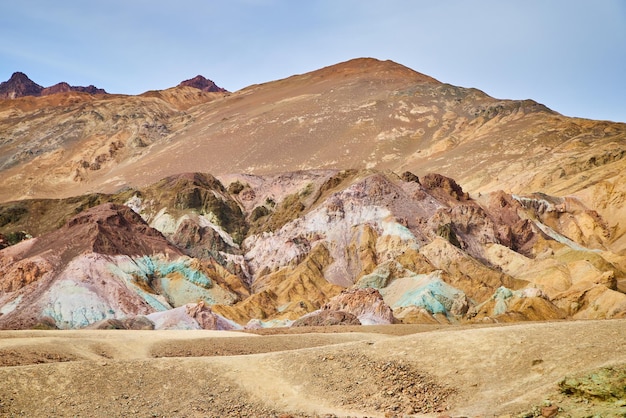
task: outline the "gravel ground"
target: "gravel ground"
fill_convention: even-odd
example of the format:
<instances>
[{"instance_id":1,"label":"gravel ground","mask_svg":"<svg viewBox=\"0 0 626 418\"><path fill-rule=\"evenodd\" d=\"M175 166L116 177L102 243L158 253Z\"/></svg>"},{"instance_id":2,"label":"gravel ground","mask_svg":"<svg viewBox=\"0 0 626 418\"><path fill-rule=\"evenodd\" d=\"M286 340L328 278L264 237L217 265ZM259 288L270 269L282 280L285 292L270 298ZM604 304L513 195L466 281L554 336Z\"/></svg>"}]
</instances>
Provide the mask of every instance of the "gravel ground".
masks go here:
<instances>
[{"instance_id":1,"label":"gravel ground","mask_svg":"<svg viewBox=\"0 0 626 418\"><path fill-rule=\"evenodd\" d=\"M588 392L564 393L558 383L571 374L583 382L594 382L595 371L603 367L626 365L626 353L617 348L626 345L626 320L521 324L484 327L359 327L354 330L342 327L297 334L290 330L250 333L195 331L10 331L0 333L0 416L47 417L319 417L532 417L553 412L560 417L600 416L605 417L623 417L626 413L626 403L610 397L601 400Z\"/></svg>"}]
</instances>

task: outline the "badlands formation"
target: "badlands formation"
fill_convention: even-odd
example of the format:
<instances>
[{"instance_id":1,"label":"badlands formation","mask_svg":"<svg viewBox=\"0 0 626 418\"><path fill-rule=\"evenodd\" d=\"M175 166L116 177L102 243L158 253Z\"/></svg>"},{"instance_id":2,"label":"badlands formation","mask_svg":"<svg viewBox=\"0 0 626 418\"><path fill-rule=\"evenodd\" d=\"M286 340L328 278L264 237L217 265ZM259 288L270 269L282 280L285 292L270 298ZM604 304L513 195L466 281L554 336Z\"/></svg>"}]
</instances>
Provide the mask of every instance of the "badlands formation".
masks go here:
<instances>
[{"instance_id":1,"label":"badlands formation","mask_svg":"<svg viewBox=\"0 0 626 418\"><path fill-rule=\"evenodd\" d=\"M448 85L390 61L358 59L231 93L199 76L170 89L134 96L112 95L100 90L61 89L43 95L23 73L0 86L0 192L0 329L30 331L3 331L0 347L5 384L0 385L0 415L17 415L276 416L570 416L626 414L623 387L626 360L621 353L626 326L625 124L565 117L536 102L494 99L479 90ZM170 390L184 405L162 398ZM72 385L85 372L94 379ZM86 389L92 386L102 389L102 399ZM125 380L123 388L111 382Z\"/></svg>"}]
</instances>

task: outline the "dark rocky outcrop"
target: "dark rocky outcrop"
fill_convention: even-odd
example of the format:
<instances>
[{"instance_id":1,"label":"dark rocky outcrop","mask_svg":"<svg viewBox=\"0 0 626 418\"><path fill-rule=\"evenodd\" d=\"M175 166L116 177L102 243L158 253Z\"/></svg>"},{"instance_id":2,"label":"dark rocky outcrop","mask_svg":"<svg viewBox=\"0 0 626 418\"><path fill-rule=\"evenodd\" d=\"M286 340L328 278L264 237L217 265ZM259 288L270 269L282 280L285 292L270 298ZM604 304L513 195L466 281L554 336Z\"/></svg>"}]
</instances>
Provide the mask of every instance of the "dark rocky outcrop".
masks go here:
<instances>
[{"instance_id":1,"label":"dark rocky outcrop","mask_svg":"<svg viewBox=\"0 0 626 418\"><path fill-rule=\"evenodd\" d=\"M67 246L60 245L64 238L72 239L69 248L73 247L83 252L86 246L92 251L100 254L113 255L121 254L130 255L140 255L156 253L172 253L173 248L165 239L162 234L145 223L141 217L126 206L108 203L88 210L69 220L65 227L53 234L58 240L53 244L62 248Z\"/></svg>"},{"instance_id":2,"label":"dark rocky outcrop","mask_svg":"<svg viewBox=\"0 0 626 418\"><path fill-rule=\"evenodd\" d=\"M8 81L0 83L0 99L12 99L27 96L39 96L44 88L36 83L29 79L27 75L21 72L15 72Z\"/></svg>"},{"instance_id":3,"label":"dark rocky outcrop","mask_svg":"<svg viewBox=\"0 0 626 418\"><path fill-rule=\"evenodd\" d=\"M187 86L196 88L206 92L227 92L227 90L218 86L211 80L207 79L201 75L199 75L191 79L180 82L179 86Z\"/></svg>"},{"instance_id":4,"label":"dark rocky outcrop","mask_svg":"<svg viewBox=\"0 0 626 418\"><path fill-rule=\"evenodd\" d=\"M0 99L13 99L28 96L35 96L35 97L67 92L82 92L90 94L106 94L107 92L103 89L90 85L86 87L82 86L72 86L65 82L61 82L49 87L45 88L31 80L27 75L21 72L15 72L8 81L0 83Z\"/></svg>"},{"instance_id":5,"label":"dark rocky outcrop","mask_svg":"<svg viewBox=\"0 0 626 418\"><path fill-rule=\"evenodd\" d=\"M421 183L426 190L432 191L439 190L438 194L442 195L446 195L457 201L464 201L469 199L468 193L464 192L460 185L457 184L456 181L450 178L439 174L429 173L421 179Z\"/></svg>"},{"instance_id":6,"label":"dark rocky outcrop","mask_svg":"<svg viewBox=\"0 0 626 418\"><path fill-rule=\"evenodd\" d=\"M107 93L104 89L98 88L92 85L86 86L71 86L65 82L61 82L49 87L47 87L42 90L40 95L42 96L60 93L73 91L78 92L82 92L90 94L105 94Z\"/></svg>"}]
</instances>

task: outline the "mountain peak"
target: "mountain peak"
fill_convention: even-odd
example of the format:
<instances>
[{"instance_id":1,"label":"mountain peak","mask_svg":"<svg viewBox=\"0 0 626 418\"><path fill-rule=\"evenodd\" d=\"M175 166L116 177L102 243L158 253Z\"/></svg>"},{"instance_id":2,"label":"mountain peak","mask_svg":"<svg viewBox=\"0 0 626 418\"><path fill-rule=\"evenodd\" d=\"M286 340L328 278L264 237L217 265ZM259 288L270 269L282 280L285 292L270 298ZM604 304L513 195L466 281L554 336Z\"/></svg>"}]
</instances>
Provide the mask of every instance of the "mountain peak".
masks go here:
<instances>
[{"instance_id":1,"label":"mountain peak","mask_svg":"<svg viewBox=\"0 0 626 418\"><path fill-rule=\"evenodd\" d=\"M178 86L184 86L193 87L201 90L207 92L227 92L227 90L216 85L213 81L208 79L201 75L197 75L197 76L191 79L181 82Z\"/></svg>"},{"instance_id":2,"label":"mountain peak","mask_svg":"<svg viewBox=\"0 0 626 418\"><path fill-rule=\"evenodd\" d=\"M0 98L4 99L9 98L15 98L25 96L38 96L44 88L32 81L25 73L19 72L14 72L8 81L0 83Z\"/></svg>"},{"instance_id":3,"label":"mountain peak","mask_svg":"<svg viewBox=\"0 0 626 418\"><path fill-rule=\"evenodd\" d=\"M9 80L9 82L14 82L22 80L26 80L31 81L27 75L25 73L21 72L17 71L19 72L14 72Z\"/></svg>"},{"instance_id":4,"label":"mountain peak","mask_svg":"<svg viewBox=\"0 0 626 418\"><path fill-rule=\"evenodd\" d=\"M418 72L410 68L390 60L382 60L364 57L365 58L357 58L329 66L313 72L322 76L337 75L358 75L362 73L383 78L404 78L413 79L417 82L441 83L439 81L427 75Z\"/></svg>"}]
</instances>

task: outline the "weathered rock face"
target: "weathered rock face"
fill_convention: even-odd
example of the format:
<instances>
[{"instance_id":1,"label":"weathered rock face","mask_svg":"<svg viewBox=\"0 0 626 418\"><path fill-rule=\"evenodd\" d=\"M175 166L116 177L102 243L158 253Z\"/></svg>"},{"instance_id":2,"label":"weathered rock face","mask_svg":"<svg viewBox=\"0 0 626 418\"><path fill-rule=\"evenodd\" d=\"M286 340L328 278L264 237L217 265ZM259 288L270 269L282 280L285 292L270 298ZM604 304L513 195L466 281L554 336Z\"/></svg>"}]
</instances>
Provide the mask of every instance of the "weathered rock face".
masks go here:
<instances>
[{"instance_id":1,"label":"weathered rock face","mask_svg":"<svg viewBox=\"0 0 626 418\"><path fill-rule=\"evenodd\" d=\"M371 171L338 172L330 170L262 177L246 175L227 177L228 187L208 174L188 174L172 177L140 190L126 190L117 195L102 195L86 201L72 199L48 205L36 202L0 209L8 225L27 226L34 212L46 219L49 211L62 212L107 200L126 202L101 204L72 217L60 228L0 251L0 327L17 328L46 323L61 328L83 327L98 322L110 327L126 327L123 319L146 315L160 318L155 327L207 327L287 325L302 318L299 324L352 322L352 315L362 324L405 322L511 321L574 318L608 318L626 315L626 295L619 290L626 263L622 255L587 249L584 237L565 238L575 219L585 219L585 231L601 231L604 224L599 215L591 216L581 203L559 206L559 216L568 222L557 222L549 215L548 195L538 201L533 197L512 196L499 192L474 200L451 179L435 174L422 179L414 175L398 176ZM200 301L202 307L186 311L165 312Z\"/></svg>"},{"instance_id":2,"label":"weathered rock face","mask_svg":"<svg viewBox=\"0 0 626 418\"><path fill-rule=\"evenodd\" d=\"M346 312L355 316L362 325L387 324L391 324L395 322L392 310L384 301L382 296L377 289L369 288L360 288L346 291L334 297L321 308L322 311Z\"/></svg>"},{"instance_id":3,"label":"weathered rock face","mask_svg":"<svg viewBox=\"0 0 626 418\"><path fill-rule=\"evenodd\" d=\"M228 286L227 273L216 270L212 264L189 258L167 241L161 233L147 225L140 216L127 207L113 204L104 204L78 214L58 230L4 249L0 253L0 306L0 328L28 328L43 322L52 323L59 328L77 328L108 319L123 319L129 316L145 315L155 311L164 311L199 300L226 304L233 303L240 297ZM232 279L233 286L241 290L241 284ZM209 321L199 317L198 323Z\"/></svg>"},{"instance_id":4,"label":"weathered rock face","mask_svg":"<svg viewBox=\"0 0 626 418\"><path fill-rule=\"evenodd\" d=\"M46 272L52 270L52 265L44 259L40 258L36 259L28 258L10 264L2 272L5 278L0 286L0 290L4 293L15 292L32 283L35 282L45 275Z\"/></svg>"}]
</instances>

